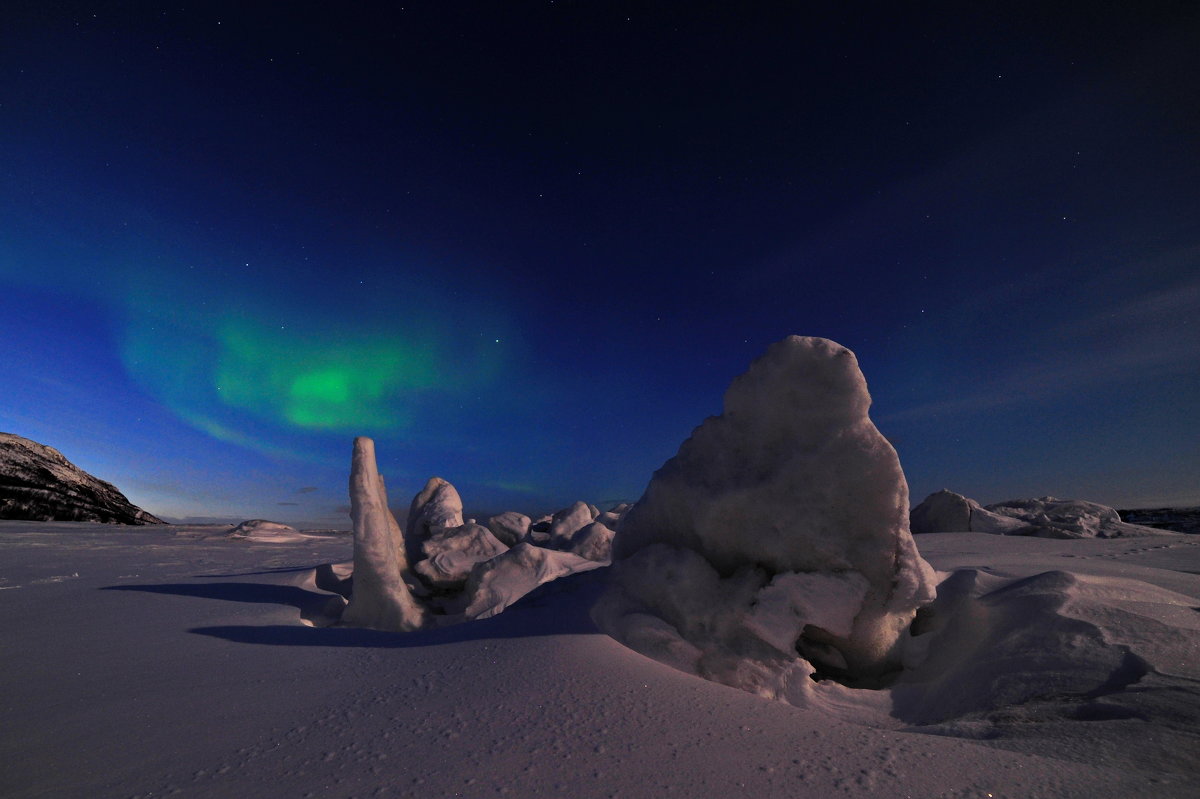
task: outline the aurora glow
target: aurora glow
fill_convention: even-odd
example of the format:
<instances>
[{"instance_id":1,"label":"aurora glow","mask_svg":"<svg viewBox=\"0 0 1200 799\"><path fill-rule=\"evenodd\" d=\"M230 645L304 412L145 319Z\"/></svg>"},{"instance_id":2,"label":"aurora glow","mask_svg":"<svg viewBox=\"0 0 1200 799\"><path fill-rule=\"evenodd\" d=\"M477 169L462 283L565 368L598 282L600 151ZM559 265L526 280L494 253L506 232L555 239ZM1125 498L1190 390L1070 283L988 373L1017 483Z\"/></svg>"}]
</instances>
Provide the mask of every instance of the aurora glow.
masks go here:
<instances>
[{"instance_id":1,"label":"aurora glow","mask_svg":"<svg viewBox=\"0 0 1200 799\"><path fill-rule=\"evenodd\" d=\"M352 435L373 436L398 507L434 473L451 480L476 510L551 510L577 500L636 499L650 475L705 416L718 411L725 385L771 342L792 333L830 337L855 350L870 384L876 423L897 446L916 499L945 486L987 502L1049 493L1121 505L1200 503L1200 252L1196 104L1200 10L1165 4L1090 9L1085 18L1053 4L995 13L981 7L853 9L652 4L627 13L608 4L405 4L404 8L291 3L285 16L268 5L215 2L181 10L130 2L111 8L16 1L0 10L0 428L55 446L159 516L201 515L345 525L345 469Z\"/></svg>"}]
</instances>

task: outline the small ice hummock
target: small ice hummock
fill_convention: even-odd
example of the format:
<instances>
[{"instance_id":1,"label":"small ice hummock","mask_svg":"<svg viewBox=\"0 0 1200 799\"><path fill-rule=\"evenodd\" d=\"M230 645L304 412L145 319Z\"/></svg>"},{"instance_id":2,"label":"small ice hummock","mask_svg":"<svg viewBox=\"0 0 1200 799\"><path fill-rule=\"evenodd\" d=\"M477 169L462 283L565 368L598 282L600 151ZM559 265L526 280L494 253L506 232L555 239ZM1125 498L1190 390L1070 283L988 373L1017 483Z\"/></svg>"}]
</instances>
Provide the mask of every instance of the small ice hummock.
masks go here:
<instances>
[{"instance_id":1,"label":"small ice hummock","mask_svg":"<svg viewBox=\"0 0 1200 799\"><path fill-rule=\"evenodd\" d=\"M811 675L835 677L850 684L867 684L900 667L902 642L918 608L935 598L935 574L918 553L909 531L907 486L896 452L868 418L870 396L853 352L827 339L792 336L771 346L726 392L723 413L702 423L652 478L643 496L621 520L613 542L614 574L609 590L593 610L596 621L609 634L637 650L689 672L798 705L813 685Z\"/></svg>"}]
</instances>

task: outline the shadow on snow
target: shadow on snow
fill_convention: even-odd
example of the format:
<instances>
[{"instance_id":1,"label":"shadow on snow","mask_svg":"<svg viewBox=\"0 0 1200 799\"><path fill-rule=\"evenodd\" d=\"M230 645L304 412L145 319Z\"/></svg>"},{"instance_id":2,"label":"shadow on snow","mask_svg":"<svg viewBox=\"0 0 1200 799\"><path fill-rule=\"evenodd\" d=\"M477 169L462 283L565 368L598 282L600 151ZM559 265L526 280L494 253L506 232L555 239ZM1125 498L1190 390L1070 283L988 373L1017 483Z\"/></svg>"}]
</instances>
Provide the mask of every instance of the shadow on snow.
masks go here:
<instances>
[{"instance_id":1,"label":"shadow on snow","mask_svg":"<svg viewBox=\"0 0 1200 799\"><path fill-rule=\"evenodd\" d=\"M550 635L599 634L588 612L603 587L600 570L566 577L539 587L497 616L429 630L401 633L338 626L314 627L297 622L293 625L231 625L190 628L189 632L239 643L285 646L404 648L442 645L465 641ZM302 618L319 612L334 596L293 586L265 583L231 582L109 585L99 590L142 592L255 604L280 605L295 608Z\"/></svg>"}]
</instances>

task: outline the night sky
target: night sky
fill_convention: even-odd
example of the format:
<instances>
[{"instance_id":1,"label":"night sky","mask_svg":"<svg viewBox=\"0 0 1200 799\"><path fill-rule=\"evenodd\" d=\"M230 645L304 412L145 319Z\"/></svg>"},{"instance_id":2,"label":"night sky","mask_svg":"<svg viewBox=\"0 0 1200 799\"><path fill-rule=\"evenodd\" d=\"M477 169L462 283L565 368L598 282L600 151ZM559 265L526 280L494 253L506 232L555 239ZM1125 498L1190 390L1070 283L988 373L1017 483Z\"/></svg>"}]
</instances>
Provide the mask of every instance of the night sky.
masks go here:
<instances>
[{"instance_id":1,"label":"night sky","mask_svg":"<svg viewBox=\"0 0 1200 799\"><path fill-rule=\"evenodd\" d=\"M517 2L84 4L7 1L0 17L0 428L53 446L154 513L171 518L259 518L344 528L351 437L375 437L394 506L403 508L431 474L450 479L477 513L636 499L654 471L705 416L719 412L724 387L773 341L792 333L830 337L855 351L871 386L875 422L897 447L915 501L944 486L986 502L1050 494L1125 506L1200 504L1200 14L1197 3L719 3Z\"/></svg>"}]
</instances>

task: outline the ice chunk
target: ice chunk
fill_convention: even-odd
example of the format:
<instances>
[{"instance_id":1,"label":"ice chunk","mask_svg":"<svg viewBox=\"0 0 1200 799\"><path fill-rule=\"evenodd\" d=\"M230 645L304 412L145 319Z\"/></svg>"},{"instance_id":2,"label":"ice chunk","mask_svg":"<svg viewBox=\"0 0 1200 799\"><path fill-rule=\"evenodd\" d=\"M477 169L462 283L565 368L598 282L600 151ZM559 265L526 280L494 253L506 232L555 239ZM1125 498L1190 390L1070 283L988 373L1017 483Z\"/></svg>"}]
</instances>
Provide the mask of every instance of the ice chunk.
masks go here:
<instances>
[{"instance_id":1,"label":"ice chunk","mask_svg":"<svg viewBox=\"0 0 1200 799\"><path fill-rule=\"evenodd\" d=\"M581 529L572 536L569 542L568 550L590 560L608 563L611 559L612 542L614 535L614 531L600 522L595 521Z\"/></svg>"},{"instance_id":2,"label":"ice chunk","mask_svg":"<svg viewBox=\"0 0 1200 799\"><path fill-rule=\"evenodd\" d=\"M456 489L447 481L440 477L430 477L425 486L412 500L406 525L405 546L408 561L414 564L425 556L421 545L433 535L447 529L461 527L464 523L462 515L462 501Z\"/></svg>"},{"instance_id":3,"label":"ice chunk","mask_svg":"<svg viewBox=\"0 0 1200 799\"><path fill-rule=\"evenodd\" d=\"M443 529L433 534L422 546L426 558L416 564L415 570L433 589L452 590L462 588L476 563L488 560L506 551L507 547L495 538L486 527L472 522L456 528Z\"/></svg>"},{"instance_id":4,"label":"ice chunk","mask_svg":"<svg viewBox=\"0 0 1200 799\"><path fill-rule=\"evenodd\" d=\"M569 574L598 568L603 564L566 552L559 552L538 547L528 543L520 543L511 549L474 567L466 584L464 595L467 599L463 616L467 619L486 618L499 613L538 586Z\"/></svg>"},{"instance_id":5,"label":"ice chunk","mask_svg":"<svg viewBox=\"0 0 1200 799\"><path fill-rule=\"evenodd\" d=\"M867 417L871 398L853 352L825 339L793 336L775 344L732 383L725 396L723 415L707 419L653 477L643 496L622 519L613 543L619 571L612 590L622 595L598 605L597 620L607 631L627 628L614 614L643 613L662 617L721 667L704 667L750 690L775 694L788 692L800 648L820 649L824 662L843 664L850 678L870 677L895 667L899 657L893 650L917 609L934 598L934 574L915 549L908 527L907 486L896 453ZM779 614L785 606L794 619L754 617L754 606L765 601ZM698 559L712 570L705 579L671 580L677 566L696 578ZM630 582L634 571L660 583L650 594ZM688 598L685 608L669 596L667 585L676 585ZM819 602L813 585L839 586ZM781 648L785 628L798 635L790 647ZM833 575L836 579L825 584L811 575Z\"/></svg>"},{"instance_id":6,"label":"ice chunk","mask_svg":"<svg viewBox=\"0 0 1200 799\"><path fill-rule=\"evenodd\" d=\"M980 507L976 501L943 488L929 496L910 511L910 529L913 534L950 532L971 532L971 511Z\"/></svg>"},{"instance_id":7,"label":"ice chunk","mask_svg":"<svg viewBox=\"0 0 1200 799\"><path fill-rule=\"evenodd\" d=\"M488 518L486 525L496 538L507 546L511 547L523 540L528 533L531 525L531 518L515 511L508 511Z\"/></svg>"},{"instance_id":8,"label":"ice chunk","mask_svg":"<svg viewBox=\"0 0 1200 799\"><path fill-rule=\"evenodd\" d=\"M407 568L403 547L398 546L398 527L388 508L386 493L376 465L374 443L370 438L358 437L354 442L349 488L354 539L354 566L352 594L342 617L345 624L391 631L409 631L424 626L426 614L403 582L402 573Z\"/></svg>"},{"instance_id":9,"label":"ice chunk","mask_svg":"<svg viewBox=\"0 0 1200 799\"><path fill-rule=\"evenodd\" d=\"M572 505L553 514L548 532L549 537L546 545L556 549L565 549L569 547L571 539L575 534L593 521L599 513L595 508L581 501L577 501Z\"/></svg>"}]
</instances>

